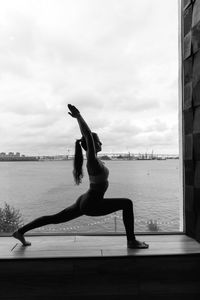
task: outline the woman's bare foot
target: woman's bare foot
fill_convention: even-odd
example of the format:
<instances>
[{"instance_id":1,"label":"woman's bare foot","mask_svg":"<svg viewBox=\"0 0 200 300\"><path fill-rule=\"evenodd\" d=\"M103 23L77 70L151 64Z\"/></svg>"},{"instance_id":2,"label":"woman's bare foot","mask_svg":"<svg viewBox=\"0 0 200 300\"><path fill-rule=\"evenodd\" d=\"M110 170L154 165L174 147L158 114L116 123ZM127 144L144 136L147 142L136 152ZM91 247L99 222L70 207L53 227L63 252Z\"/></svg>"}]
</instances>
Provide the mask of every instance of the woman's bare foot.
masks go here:
<instances>
[{"instance_id":1,"label":"woman's bare foot","mask_svg":"<svg viewBox=\"0 0 200 300\"><path fill-rule=\"evenodd\" d=\"M25 240L24 235L19 232L20 231L15 231L12 235L13 237L17 239L25 246L30 246L31 244L31 243Z\"/></svg>"},{"instance_id":2,"label":"woman's bare foot","mask_svg":"<svg viewBox=\"0 0 200 300\"><path fill-rule=\"evenodd\" d=\"M127 247L131 249L145 249L149 248L149 245L144 242L141 242L135 239L136 240L132 240L127 242Z\"/></svg>"}]
</instances>

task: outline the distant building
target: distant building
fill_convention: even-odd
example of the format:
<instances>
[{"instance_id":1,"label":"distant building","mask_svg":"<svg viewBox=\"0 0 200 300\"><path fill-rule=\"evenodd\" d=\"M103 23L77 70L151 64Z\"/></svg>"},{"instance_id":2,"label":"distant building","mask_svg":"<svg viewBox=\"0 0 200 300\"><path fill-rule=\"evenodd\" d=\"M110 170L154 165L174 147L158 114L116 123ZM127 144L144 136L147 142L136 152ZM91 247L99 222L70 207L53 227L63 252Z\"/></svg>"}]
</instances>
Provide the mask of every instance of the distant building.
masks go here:
<instances>
[{"instance_id":1,"label":"distant building","mask_svg":"<svg viewBox=\"0 0 200 300\"><path fill-rule=\"evenodd\" d=\"M9 151L8 156L13 157L14 156L14 152L10 152Z\"/></svg>"},{"instance_id":2,"label":"distant building","mask_svg":"<svg viewBox=\"0 0 200 300\"><path fill-rule=\"evenodd\" d=\"M17 153L11 152L10 151L7 155L5 152L1 152L0 155L0 162L9 161L39 161L39 158L35 156L29 156L21 155L20 152L15 152Z\"/></svg>"}]
</instances>

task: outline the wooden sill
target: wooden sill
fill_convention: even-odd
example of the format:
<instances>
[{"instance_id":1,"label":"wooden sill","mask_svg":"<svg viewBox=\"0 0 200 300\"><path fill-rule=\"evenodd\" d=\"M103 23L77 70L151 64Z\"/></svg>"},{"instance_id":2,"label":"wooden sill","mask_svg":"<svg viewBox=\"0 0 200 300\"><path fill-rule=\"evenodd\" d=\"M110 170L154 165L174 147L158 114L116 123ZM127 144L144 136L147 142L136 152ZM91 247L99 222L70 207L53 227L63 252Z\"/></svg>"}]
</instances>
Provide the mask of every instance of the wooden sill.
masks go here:
<instances>
[{"instance_id":1,"label":"wooden sill","mask_svg":"<svg viewBox=\"0 0 200 300\"><path fill-rule=\"evenodd\" d=\"M139 250L127 250L125 236L31 236L27 237L32 243L32 247L24 247L11 237L0 237L0 300L6 300L42 300L46 299L51 300L115 300L128 299L143 300L150 299L169 300L174 299L179 300L200 299L200 275L199 271L200 265L200 244L185 235L137 235L138 239L144 240L150 245L149 249Z\"/></svg>"},{"instance_id":2,"label":"wooden sill","mask_svg":"<svg viewBox=\"0 0 200 300\"><path fill-rule=\"evenodd\" d=\"M127 249L125 236L80 236L76 235L72 236L27 236L27 240L31 241L32 245L29 247L22 246L21 243L11 237L0 237L0 259L34 259L57 258L84 258L93 257L97 258L110 257L150 256L183 255L200 255L200 244L191 238L183 234L157 235L136 235L139 240L147 242L149 245L149 249Z\"/></svg>"}]
</instances>

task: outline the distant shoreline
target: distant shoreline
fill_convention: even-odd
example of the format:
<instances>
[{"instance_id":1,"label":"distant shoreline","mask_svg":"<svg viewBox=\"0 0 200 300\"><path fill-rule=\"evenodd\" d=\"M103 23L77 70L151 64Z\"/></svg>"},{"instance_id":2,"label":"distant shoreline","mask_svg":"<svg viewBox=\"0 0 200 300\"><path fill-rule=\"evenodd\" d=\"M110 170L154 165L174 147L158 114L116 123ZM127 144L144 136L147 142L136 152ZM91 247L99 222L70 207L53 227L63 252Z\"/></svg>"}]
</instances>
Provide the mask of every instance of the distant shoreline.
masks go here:
<instances>
[{"instance_id":1,"label":"distant shoreline","mask_svg":"<svg viewBox=\"0 0 200 300\"><path fill-rule=\"evenodd\" d=\"M22 157L18 158L3 158L5 159L0 158L0 162L28 162L32 161L39 162L52 161L50 162L57 161L70 161L74 158L64 159L42 159L35 157L27 157L21 158ZM142 158L131 159L123 158L114 158L106 159L99 157L101 160L108 161L154 161L163 161L171 159L179 159L179 157L169 158L146 158L148 159Z\"/></svg>"},{"instance_id":2,"label":"distant shoreline","mask_svg":"<svg viewBox=\"0 0 200 300\"><path fill-rule=\"evenodd\" d=\"M3 158L5 157L0 157L0 162L14 162L12 161L16 162L29 161L39 161L40 159L36 157L7 157Z\"/></svg>"}]
</instances>

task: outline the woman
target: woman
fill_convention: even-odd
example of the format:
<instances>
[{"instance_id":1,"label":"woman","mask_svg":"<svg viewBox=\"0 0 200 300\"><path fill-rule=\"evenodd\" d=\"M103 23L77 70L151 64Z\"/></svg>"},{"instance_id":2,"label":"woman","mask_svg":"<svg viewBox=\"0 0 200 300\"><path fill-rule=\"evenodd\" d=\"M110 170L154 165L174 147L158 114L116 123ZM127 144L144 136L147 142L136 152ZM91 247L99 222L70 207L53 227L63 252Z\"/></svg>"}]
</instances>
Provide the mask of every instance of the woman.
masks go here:
<instances>
[{"instance_id":1,"label":"woman","mask_svg":"<svg viewBox=\"0 0 200 300\"><path fill-rule=\"evenodd\" d=\"M74 204L58 213L53 215L40 217L20 228L16 232L12 233L14 237L21 241L24 246L28 246L32 244L24 239L24 234L29 230L49 224L55 224L69 221L83 215L92 216L101 216L115 212L119 210L123 210L123 220L126 232L127 240L127 248L148 248L148 245L144 242L136 240L134 232L134 220L132 200L124 198L104 198L104 195L108 187L108 178L109 172L108 170L97 156L97 153L101 151L101 146L102 144L99 139L97 134L92 132L81 115L78 109L69 103L68 107L70 111L69 113L72 117L77 119L80 129L82 135L81 139L76 141L75 148L74 169L73 173L76 184L80 184L83 176L82 169L83 161L82 148L86 151L87 161L87 167L90 183L89 190L84 194L80 196Z\"/></svg>"}]
</instances>

